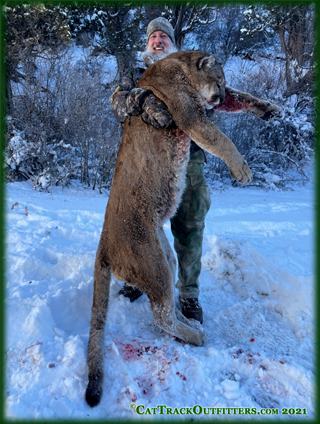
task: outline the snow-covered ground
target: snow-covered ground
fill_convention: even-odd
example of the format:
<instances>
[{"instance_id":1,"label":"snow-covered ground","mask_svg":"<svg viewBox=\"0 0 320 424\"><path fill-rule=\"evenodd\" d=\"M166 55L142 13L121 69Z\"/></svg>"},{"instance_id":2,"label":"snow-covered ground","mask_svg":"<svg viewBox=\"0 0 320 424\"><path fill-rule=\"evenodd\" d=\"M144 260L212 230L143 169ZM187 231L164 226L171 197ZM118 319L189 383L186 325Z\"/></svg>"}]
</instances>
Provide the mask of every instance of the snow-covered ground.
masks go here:
<instances>
[{"instance_id":1,"label":"snow-covered ground","mask_svg":"<svg viewBox=\"0 0 320 424\"><path fill-rule=\"evenodd\" d=\"M30 182L8 184L6 195L6 342L7 362L6 409L7 417L22 419L99 419L128 418L149 419L150 415L139 415L130 408L131 403L151 408L160 405L191 408L197 404L204 407L278 408L280 414L282 408L306 408L308 417L315 417L314 392L314 233L313 226L315 206L313 184L283 192L231 187L227 190L213 192L211 209L207 217L203 250L203 270L201 276L201 301L204 311L204 327L209 341L201 348L180 343L154 325L148 300L145 295L133 303L118 294L121 283L112 280L105 346L105 379L103 400L99 406L92 409L85 403L84 396L87 380L86 358L93 285L93 266L108 195L83 190L54 188L48 193L34 191ZM236 416L232 415L151 416L160 419L180 418L197 421L203 419L250 418L245 415ZM288 415L263 415L270 419L288 418ZM167 223L165 230L171 244L173 239ZM303 415L291 415L290 419L307 417Z\"/></svg>"}]
</instances>

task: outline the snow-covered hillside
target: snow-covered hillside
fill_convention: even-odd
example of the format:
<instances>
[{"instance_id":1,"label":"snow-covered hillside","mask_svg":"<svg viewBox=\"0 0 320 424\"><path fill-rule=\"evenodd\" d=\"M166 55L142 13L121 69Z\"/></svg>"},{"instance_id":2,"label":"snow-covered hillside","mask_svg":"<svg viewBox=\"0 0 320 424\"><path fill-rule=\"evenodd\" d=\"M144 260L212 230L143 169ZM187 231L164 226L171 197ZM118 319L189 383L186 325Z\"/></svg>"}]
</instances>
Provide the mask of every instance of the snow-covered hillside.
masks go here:
<instances>
[{"instance_id":1,"label":"snow-covered hillside","mask_svg":"<svg viewBox=\"0 0 320 424\"><path fill-rule=\"evenodd\" d=\"M87 380L86 358L93 287L93 266L108 196L90 191L55 188L49 193L34 191L30 182L8 184L6 196L6 343L7 361L6 416L16 419L99 419L126 418L149 419L146 415L140 416L129 407L131 403L151 408L160 405L171 407L192 407L197 404L206 407L278 408L280 414L282 408L306 408L308 417L315 417L313 332L314 314L314 250L313 227L315 204L312 184L284 192L231 187L227 190L213 192L211 209L207 217L203 250L203 270L201 276L201 301L204 311L204 326L208 340L206 346L199 348L180 343L154 325L148 300L145 295L133 303L118 294L121 283L112 280L106 335L104 396L100 405L92 410L85 402L84 396ZM208 415L183 416L194 421L227 417L221 414L216 416ZM180 416L154 415L159 419L184 418ZM165 230L171 244L173 240L168 223ZM288 415L267 415L263 418L288 418ZM231 416L227 418L249 418L245 415ZM306 417L292 414L291 419Z\"/></svg>"}]
</instances>

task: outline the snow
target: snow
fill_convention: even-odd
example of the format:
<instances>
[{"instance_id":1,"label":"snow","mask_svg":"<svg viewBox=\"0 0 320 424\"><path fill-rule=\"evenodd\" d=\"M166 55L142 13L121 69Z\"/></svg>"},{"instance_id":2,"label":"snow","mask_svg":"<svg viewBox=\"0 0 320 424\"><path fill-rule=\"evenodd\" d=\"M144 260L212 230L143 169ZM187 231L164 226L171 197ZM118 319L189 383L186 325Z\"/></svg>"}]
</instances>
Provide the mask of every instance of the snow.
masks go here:
<instances>
[{"instance_id":1,"label":"snow","mask_svg":"<svg viewBox=\"0 0 320 424\"><path fill-rule=\"evenodd\" d=\"M49 193L34 191L30 182L12 183L7 186L5 205L6 223L6 416L15 419L142 419L130 406L131 402L151 408L163 405L174 408L200 406L220 408L232 407L255 408L283 408L307 408L307 417L314 417L314 281L314 189L311 183L294 191L264 191L253 188L231 187L225 191L212 191L212 206L207 217L203 247L200 300L204 310L204 328L208 340L204 347L196 347L180 343L155 326L147 297L143 296L133 303L117 294L122 284L112 279L105 345L105 373L104 394L100 405L92 409L85 403L84 396L87 380L86 359L93 286L93 266L108 197L89 190L53 188ZM180 419L179 415L166 416L157 414L154 419ZM194 420L212 419L211 415L190 415ZM286 415L264 415L265 419L287 419ZM171 244L173 239L167 222L165 231ZM249 419L245 414L235 418ZM214 418L226 419L225 414ZM290 419L301 417L293 414Z\"/></svg>"},{"instance_id":2,"label":"snow","mask_svg":"<svg viewBox=\"0 0 320 424\"><path fill-rule=\"evenodd\" d=\"M103 64L101 75L102 82L106 84L113 82L116 77L117 71L117 64L115 56L109 55L108 57L104 56L101 60ZM91 51L93 47L86 48L73 44L70 50L70 58L75 65L79 61L86 62L87 58Z\"/></svg>"}]
</instances>

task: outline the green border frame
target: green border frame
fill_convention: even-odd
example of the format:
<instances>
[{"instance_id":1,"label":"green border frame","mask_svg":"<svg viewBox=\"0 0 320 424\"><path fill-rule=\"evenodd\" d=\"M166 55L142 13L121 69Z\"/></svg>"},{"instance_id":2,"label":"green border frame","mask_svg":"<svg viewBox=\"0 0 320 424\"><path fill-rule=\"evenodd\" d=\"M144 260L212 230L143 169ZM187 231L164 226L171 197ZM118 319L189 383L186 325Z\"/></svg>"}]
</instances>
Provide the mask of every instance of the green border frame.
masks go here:
<instances>
[{"instance_id":1,"label":"green border frame","mask_svg":"<svg viewBox=\"0 0 320 424\"><path fill-rule=\"evenodd\" d=\"M0 339L2 356L3 360L1 370L1 378L0 382L2 390L0 406L0 417L2 422L15 423L15 422L32 423L44 423L61 422L61 420L37 420L9 419L5 417L5 355L4 330L5 316L4 312L5 306L5 281L4 276L5 266L4 257L5 253L4 248L5 233L4 229L5 225L4 203L5 189L4 175L1 171L0 182L0 198L1 200L0 217L2 225L0 226L1 252L0 266L1 274L1 294L2 306L1 310L2 336ZM316 101L315 111L316 117L316 143L315 152L316 154L315 167L316 194L315 199L315 242L316 246L315 253L315 271L316 281L315 294L315 308L318 325L319 311L317 307L319 304L319 290L317 282L319 278L320 264L316 259L320 257L318 232L319 206L319 185L320 173L317 166L317 157L319 154L319 147L318 132L319 124L318 101ZM269 2L276 4L282 3L297 4L309 4L314 3L316 8L316 20L315 24L316 32L316 61L319 56L319 41L320 24L319 20L320 4L316 1L288 1L281 0ZM109 4L126 4L130 3L134 6L136 4L145 4L158 6L162 4L183 4L188 2L182 1L146 0L142 1L118 0L112 1L104 0L100 3ZM5 119L5 79L3 61L2 61L0 86L2 98L0 107L2 128L2 156L3 151L5 132L4 117ZM265 4L266 1L245 0L241 1L234 0L224 1L214 1L210 0L202 3L215 5L250 4ZM314 371L316 379L315 408L319 399L319 373L318 368L316 365ZM137 422L136 419L130 420L116 419L106 419L104 422L130 423ZM18 1L8 1L7 4L14 4L23 3L27 4L34 3L46 3L46 0L40 1ZM84 423L83 422L97 423L102 421L90 420L74 420L70 419L65 421ZM0 26L0 34L4 35L4 20L3 13L1 13ZM317 65L316 86L316 99L319 93L318 67ZM318 422L318 413L315 418L311 419L303 418L303 422ZM52 0L51 2L63 4L67 5L73 2L64 0L60 1ZM0 53L2 60L4 57L4 43L0 43ZM270 421L257 418L258 423L269 423ZM201 421L188 416L184 420L191 421ZM165 419L165 423L176 423L176 420ZM239 422L239 419L235 418L226 420L229 422ZM319 341L319 329L317 326L316 343ZM155 420L142 419L144 423L155 422ZM89 4L93 1L82 1L77 2L81 4ZM204 422L212 422L216 420L213 418L212 420L209 419ZM286 422L291 420L280 419L281 422ZM320 358L316 353L315 359ZM294 423L301 421L294 419ZM275 422L274 418L271 422Z\"/></svg>"}]
</instances>

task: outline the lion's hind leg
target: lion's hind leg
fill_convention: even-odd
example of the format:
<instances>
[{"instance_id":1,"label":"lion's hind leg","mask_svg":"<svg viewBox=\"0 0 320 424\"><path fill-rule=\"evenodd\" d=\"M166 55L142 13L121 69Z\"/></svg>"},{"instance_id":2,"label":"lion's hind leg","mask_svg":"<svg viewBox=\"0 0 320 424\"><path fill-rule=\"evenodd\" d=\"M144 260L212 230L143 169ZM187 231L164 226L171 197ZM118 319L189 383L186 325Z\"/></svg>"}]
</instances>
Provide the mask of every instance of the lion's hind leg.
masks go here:
<instances>
[{"instance_id":1,"label":"lion's hind leg","mask_svg":"<svg viewBox=\"0 0 320 424\"><path fill-rule=\"evenodd\" d=\"M199 346L203 345L205 341L205 335L200 329L196 328L185 321L183 322L177 319L176 308L174 302L174 290L172 273L167 258L160 244L156 246L149 246L149 252L152 256L152 262L145 259L140 267L141 274L141 282L137 282L135 285L142 289L147 295L149 299L155 322L158 326L166 331L173 336L178 338L184 342Z\"/></svg>"},{"instance_id":2,"label":"lion's hind leg","mask_svg":"<svg viewBox=\"0 0 320 424\"><path fill-rule=\"evenodd\" d=\"M104 333L108 306L109 292L111 277L111 270L102 253L101 247L99 246L96 256L94 274L94 290L92 310L91 315L90 332L88 350L88 357L87 361L88 365L88 379L89 379L86 391L86 402L92 407L98 405L101 399L103 390L104 366Z\"/></svg>"},{"instance_id":3,"label":"lion's hind leg","mask_svg":"<svg viewBox=\"0 0 320 424\"><path fill-rule=\"evenodd\" d=\"M174 287L175 281L176 271L177 265L175 257L169 242L165 234L163 227L159 227L158 230L158 235L161 246L165 254L165 256L169 265L170 270L172 275L172 281Z\"/></svg>"}]
</instances>

